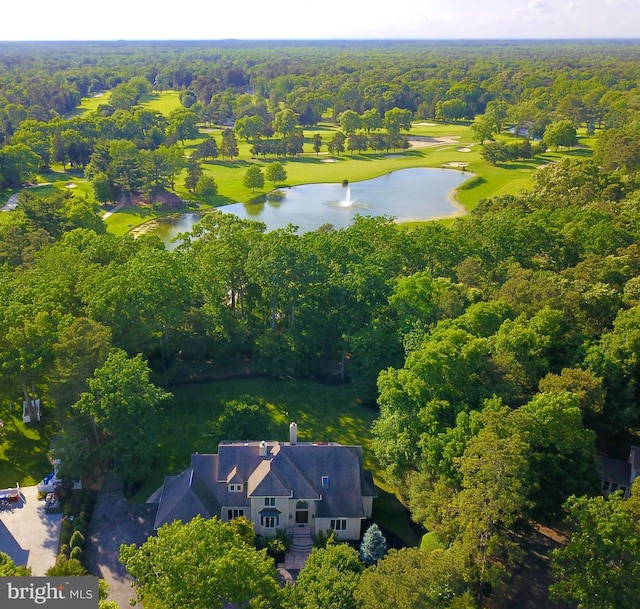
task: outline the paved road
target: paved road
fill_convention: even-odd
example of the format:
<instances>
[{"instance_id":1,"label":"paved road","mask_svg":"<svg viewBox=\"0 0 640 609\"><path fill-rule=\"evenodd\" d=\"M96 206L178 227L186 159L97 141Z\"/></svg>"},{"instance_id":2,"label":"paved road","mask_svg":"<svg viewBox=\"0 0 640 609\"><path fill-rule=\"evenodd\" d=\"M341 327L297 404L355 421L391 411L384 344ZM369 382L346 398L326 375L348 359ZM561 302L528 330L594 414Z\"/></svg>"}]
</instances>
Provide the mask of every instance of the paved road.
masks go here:
<instances>
[{"instance_id":1,"label":"paved road","mask_svg":"<svg viewBox=\"0 0 640 609\"><path fill-rule=\"evenodd\" d=\"M135 592L131 586L132 580L119 561L119 549L121 544L142 544L153 531L153 526L157 505L145 504L129 504L124 500L120 486L115 478L109 475L105 481L103 489L99 492L90 527L87 542L86 566L90 573L106 580L110 587L109 600L116 601L122 609L130 609L130 600L135 598Z\"/></svg>"},{"instance_id":2,"label":"paved road","mask_svg":"<svg viewBox=\"0 0 640 609\"><path fill-rule=\"evenodd\" d=\"M12 509L0 508L0 550L10 556L16 564L30 567L34 576L42 576L50 567L54 566L57 552L62 514L44 514L44 501L37 499L37 486L21 488L26 501L12 504Z\"/></svg>"}]
</instances>

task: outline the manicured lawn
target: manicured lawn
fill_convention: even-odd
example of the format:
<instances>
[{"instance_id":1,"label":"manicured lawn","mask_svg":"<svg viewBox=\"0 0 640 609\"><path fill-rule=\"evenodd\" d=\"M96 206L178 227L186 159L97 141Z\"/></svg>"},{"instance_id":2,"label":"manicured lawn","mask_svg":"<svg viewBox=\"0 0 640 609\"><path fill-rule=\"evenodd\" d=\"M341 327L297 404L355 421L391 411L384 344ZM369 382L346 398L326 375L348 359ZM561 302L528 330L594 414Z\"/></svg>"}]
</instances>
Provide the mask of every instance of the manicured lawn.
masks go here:
<instances>
[{"instance_id":1,"label":"manicured lawn","mask_svg":"<svg viewBox=\"0 0 640 609\"><path fill-rule=\"evenodd\" d=\"M106 218L105 222L110 233L112 233L118 236L123 236L133 228L158 216L151 208L128 206L113 214Z\"/></svg>"},{"instance_id":2,"label":"manicured lawn","mask_svg":"<svg viewBox=\"0 0 640 609\"><path fill-rule=\"evenodd\" d=\"M164 91L162 92L154 92L147 95L142 98L140 105L146 108L158 111L166 116L173 110L181 106L178 91ZM110 98L110 91L98 93L90 97L83 98L79 106L73 114L80 115L96 111L100 105L109 104Z\"/></svg>"},{"instance_id":3,"label":"manicured lawn","mask_svg":"<svg viewBox=\"0 0 640 609\"><path fill-rule=\"evenodd\" d=\"M142 97L140 105L151 110L157 111L167 117L174 109L182 108L179 97L179 92L175 91L165 91L161 92L153 92Z\"/></svg>"},{"instance_id":4,"label":"manicured lawn","mask_svg":"<svg viewBox=\"0 0 640 609\"><path fill-rule=\"evenodd\" d=\"M166 403L161 419L162 430L155 473L137 494L134 500L143 502L163 483L165 475L175 474L187 468L194 452L206 453L217 452L217 441L212 432L212 425L222 411L226 402L246 396L252 396L264 400L272 421L272 432L269 438L251 438L258 439L289 441L289 422L296 421L298 425L298 437L300 441L332 441L363 446L365 467L373 470L379 495L375 503L375 518L388 530L408 544L417 545L420 539L409 520L407 511L380 477L381 471L371 451L371 424L377 415L377 411L361 405L352 385L329 386L308 381L292 380L281 380L260 377L237 380L215 381L170 387L174 397Z\"/></svg>"},{"instance_id":5,"label":"manicured lawn","mask_svg":"<svg viewBox=\"0 0 640 609\"><path fill-rule=\"evenodd\" d=\"M45 421L34 424L25 424L22 420L22 407L16 403L8 411L3 410L4 432L4 442L0 441L0 488L14 487L17 481L21 486L28 486L36 484L45 476L53 470L48 460L47 456L52 438L55 432L55 427L52 422Z\"/></svg>"},{"instance_id":6,"label":"manicured lawn","mask_svg":"<svg viewBox=\"0 0 640 609\"><path fill-rule=\"evenodd\" d=\"M189 465L191 454L197 451L202 453L217 452L217 441L211 433L211 427L222 411L226 402L246 396L251 396L265 400L272 422L272 437L260 439L288 441L290 421L298 422L298 436L301 441L335 441L347 444L359 444L365 448L365 465L374 471L378 469L370 449L370 426L377 414L374 410L361 405L351 385L328 386L308 381L292 380L281 380L260 377L237 380L226 380L175 386L170 389L174 396L165 406L162 417L162 440L159 447L157 474L138 495L138 499L145 500L163 481L165 475L178 473Z\"/></svg>"}]
</instances>

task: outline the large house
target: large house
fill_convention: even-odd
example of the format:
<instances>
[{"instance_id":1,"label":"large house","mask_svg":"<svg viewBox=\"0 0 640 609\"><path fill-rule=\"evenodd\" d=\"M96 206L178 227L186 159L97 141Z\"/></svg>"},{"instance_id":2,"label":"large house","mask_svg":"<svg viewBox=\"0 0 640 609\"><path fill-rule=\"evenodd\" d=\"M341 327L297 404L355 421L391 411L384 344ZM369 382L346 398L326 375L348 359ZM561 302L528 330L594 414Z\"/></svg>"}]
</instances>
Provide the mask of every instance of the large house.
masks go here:
<instances>
[{"instance_id":1,"label":"large house","mask_svg":"<svg viewBox=\"0 0 640 609\"><path fill-rule=\"evenodd\" d=\"M291 423L289 442L270 441L252 442L225 441L220 443L217 454L193 454L190 467L179 475L167 477L161 491L154 528L178 520L186 522L198 515L208 518L216 516L225 521L244 515L254 523L256 534L268 536L281 529L293 534L298 529L306 529L312 534L333 529L340 540L356 540L360 538L362 521L371 517L373 500L377 496L371 471L363 469L362 450L360 446L347 446L330 442L297 442L297 424Z\"/></svg>"},{"instance_id":2,"label":"large house","mask_svg":"<svg viewBox=\"0 0 640 609\"><path fill-rule=\"evenodd\" d=\"M602 492L606 496L615 491L621 491L624 497L627 498L631 495L631 488L635 479L640 476L640 447L636 446L631 446L628 459L626 461L605 457L600 457L600 477Z\"/></svg>"}]
</instances>

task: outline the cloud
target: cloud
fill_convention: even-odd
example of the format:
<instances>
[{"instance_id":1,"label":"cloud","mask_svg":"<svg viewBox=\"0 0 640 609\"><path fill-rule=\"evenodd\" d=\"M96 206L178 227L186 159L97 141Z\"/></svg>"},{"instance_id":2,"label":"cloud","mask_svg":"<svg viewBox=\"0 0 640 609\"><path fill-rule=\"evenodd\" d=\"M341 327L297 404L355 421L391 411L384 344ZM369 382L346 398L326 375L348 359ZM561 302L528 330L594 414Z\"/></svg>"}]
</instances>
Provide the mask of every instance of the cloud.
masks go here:
<instances>
[{"instance_id":1,"label":"cloud","mask_svg":"<svg viewBox=\"0 0 640 609\"><path fill-rule=\"evenodd\" d=\"M535 12L540 13L548 13L552 12L552 8L548 3L543 0L532 0L529 4L529 9Z\"/></svg>"}]
</instances>

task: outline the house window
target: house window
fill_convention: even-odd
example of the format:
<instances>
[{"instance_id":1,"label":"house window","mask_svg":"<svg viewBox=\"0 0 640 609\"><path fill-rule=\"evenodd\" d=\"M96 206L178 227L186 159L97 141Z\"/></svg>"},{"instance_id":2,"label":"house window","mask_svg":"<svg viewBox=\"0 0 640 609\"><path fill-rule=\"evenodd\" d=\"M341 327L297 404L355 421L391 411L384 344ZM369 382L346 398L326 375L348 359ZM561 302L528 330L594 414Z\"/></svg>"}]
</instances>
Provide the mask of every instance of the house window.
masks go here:
<instances>
[{"instance_id":1,"label":"house window","mask_svg":"<svg viewBox=\"0 0 640 609\"><path fill-rule=\"evenodd\" d=\"M261 516L261 525L265 528L276 528L279 524L279 516Z\"/></svg>"},{"instance_id":2,"label":"house window","mask_svg":"<svg viewBox=\"0 0 640 609\"><path fill-rule=\"evenodd\" d=\"M233 508L229 508L227 511L227 518L228 520L232 520L236 518L242 517L245 515L244 510L245 509Z\"/></svg>"},{"instance_id":3,"label":"house window","mask_svg":"<svg viewBox=\"0 0 640 609\"><path fill-rule=\"evenodd\" d=\"M334 530L335 531L346 531L347 529L347 519L331 519L330 524L330 528Z\"/></svg>"},{"instance_id":4,"label":"house window","mask_svg":"<svg viewBox=\"0 0 640 609\"><path fill-rule=\"evenodd\" d=\"M273 507L276 505L275 501L275 497L265 497L264 500L264 505L267 507Z\"/></svg>"},{"instance_id":5,"label":"house window","mask_svg":"<svg viewBox=\"0 0 640 609\"><path fill-rule=\"evenodd\" d=\"M242 484L229 484L229 492L242 492Z\"/></svg>"},{"instance_id":6,"label":"house window","mask_svg":"<svg viewBox=\"0 0 640 609\"><path fill-rule=\"evenodd\" d=\"M322 482L322 487L326 488L327 487L329 486L329 477L327 476L322 476L321 480Z\"/></svg>"}]
</instances>

